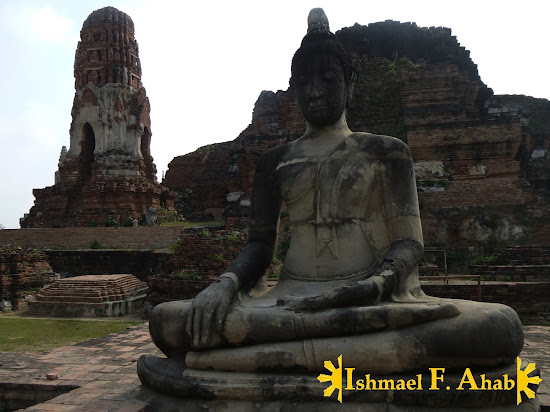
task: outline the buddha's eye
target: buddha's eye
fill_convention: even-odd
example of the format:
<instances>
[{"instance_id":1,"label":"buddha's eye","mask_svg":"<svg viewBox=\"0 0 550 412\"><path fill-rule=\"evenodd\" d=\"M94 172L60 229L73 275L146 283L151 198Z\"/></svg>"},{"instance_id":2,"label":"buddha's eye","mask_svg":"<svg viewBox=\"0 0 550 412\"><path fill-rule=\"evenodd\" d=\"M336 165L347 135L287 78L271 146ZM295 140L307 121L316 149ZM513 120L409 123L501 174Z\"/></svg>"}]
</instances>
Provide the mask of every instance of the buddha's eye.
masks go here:
<instances>
[{"instance_id":1,"label":"buddha's eye","mask_svg":"<svg viewBox=\"0 0 550 412\"><path fill-rule=\"evenodd\" d=\"M331 82L335 80L337 76L336 73L335 73L331 71L327 71L329 72L325 72L323 76L323 79L328 82Z\"/></svg>"}]
</instances>

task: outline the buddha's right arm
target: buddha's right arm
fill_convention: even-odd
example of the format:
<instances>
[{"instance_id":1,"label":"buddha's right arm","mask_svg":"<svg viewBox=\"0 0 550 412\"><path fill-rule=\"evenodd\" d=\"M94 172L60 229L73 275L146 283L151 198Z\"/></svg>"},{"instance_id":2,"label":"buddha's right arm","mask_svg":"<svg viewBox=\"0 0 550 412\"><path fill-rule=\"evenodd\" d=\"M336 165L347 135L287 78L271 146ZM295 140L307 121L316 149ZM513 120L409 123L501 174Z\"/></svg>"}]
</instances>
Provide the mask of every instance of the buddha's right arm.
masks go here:
<instances>
[{"instance_id":1,"label":"buddha's right arm","mask_svg":"<svg viewBox=\"0 0 550 412\"><path fill-rule=\"evenodd\" d=\"M230 278L235 284L237 290L251 286L258 278L262 276L269 265L271 261L274 247L270 240L253 239L249 241L242 251L229 266L225 272L219 278Z\"/></svg>"},{"instance_id":2,"label":"buddha's right arm","mask_svg":"<svg viewBox=\"0 0 550 412\"><path fill-rule=\"evenodd\" d=\"M258 159L256 169L249 213L249 241L243 250L229 266L222 277L229 277L235 282L238 289L249 287L257 281L265 272L271 262L276 244L279 215L282 201L278 184L274 171L277 158L272 151L268 151Z\"/></svg>"},{"instance_id":3,"label":"buddha's right arm","mask_svg":"<svg viewBox=\"0 0 550 412\"><path fill-rule=\"evenodd\" d=\"M277 160L272 150L261 155L257 163L249 215L249 240L244 249L230 265L220 279L198 294L186 314L186 338L192 348L198 348L216 347L223 342L222 333L224 321L230 306L238 291L251 285L264 274L271 261L276 242L278 221L281 201L278 185L275 178L273 165Z\"/></svg>"}]
</instances>

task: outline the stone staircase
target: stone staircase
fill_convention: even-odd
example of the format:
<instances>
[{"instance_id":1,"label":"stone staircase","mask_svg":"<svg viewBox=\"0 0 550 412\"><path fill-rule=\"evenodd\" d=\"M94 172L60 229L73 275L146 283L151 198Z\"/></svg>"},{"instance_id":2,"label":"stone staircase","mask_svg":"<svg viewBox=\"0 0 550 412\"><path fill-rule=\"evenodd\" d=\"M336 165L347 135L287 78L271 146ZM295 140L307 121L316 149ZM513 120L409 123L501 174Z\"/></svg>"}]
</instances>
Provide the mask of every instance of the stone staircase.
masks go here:
<instances>
[{"instance_id":1,"label":"stone staircase","mask_svg":"<svg viewBox=\"0 0 550 412\"><path fill-rule=\"evenodd\" d=\"M477 275L482 275L485 280L524 282L550 282L550 246L516 246L505 248L492 257L486 257L483 261L478 264L471 266L471 273Z\"/></svg>"}]
</instances>

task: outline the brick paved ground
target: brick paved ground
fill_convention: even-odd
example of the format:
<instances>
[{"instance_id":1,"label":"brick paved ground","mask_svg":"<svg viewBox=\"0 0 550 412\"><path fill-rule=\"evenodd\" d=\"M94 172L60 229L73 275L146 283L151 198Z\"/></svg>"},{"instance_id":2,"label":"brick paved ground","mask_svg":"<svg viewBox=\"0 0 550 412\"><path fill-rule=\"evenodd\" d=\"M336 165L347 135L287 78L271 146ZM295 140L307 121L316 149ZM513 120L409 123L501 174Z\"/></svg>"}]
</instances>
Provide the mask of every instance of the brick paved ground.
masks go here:
<instances>
[{"instance_id":1,"label":"brick paved ground","mask_svg":"<svg viewBox=\"0 0 550 412\"><path fill-rule=\"evenodd\" d=\"M525 340L524 347L520 356L522 360L522 368L526 367L526 362L535 362L536 366L541 370L541 377L542 381L537 392L539 397L540 403L550 409L550 327L546 326L525 326Z\"/></svg>"},{"instance_id":2,"label":"brick paved ground","mask_svg":"<svg viewBox=\"0 0 550 412\"><path fill-rule=\"evenodd\" d=\"M100 338L62 347L43 354L24 354L0 352L0 382L13 384L42 385L41 390L63 386L77 386L78 388L48 401L29 407L26 411L89 411L100 412L104 411L133 412L144 410L145 405L141 402L133 399L133 395L140 385L136 372L136 360L143 354L161 354L150 339L147 323L129 328L125 331ZM56 380L47 380L47 374L58 375Z\"/></svg>"},{"instance_id":3,"label":"brick paved ground","mask_svg":"<svg viewBox=\"0 0 550 412\"><path fill-rule=\"evenodd\" d=\"M134 397L140 385L136 372L136 360L143 354L160 354L150 339L146 323L109 336L62 347L44 354L25 354L0 352L0 389L14 387L21 388L17 395L9 394L14 402L24 400L41 402L24 410L29 412L48 411L52 412L73 411L108 412L135 412L144 411L146 405ZM534 326L527 326L524 350L520 356L524 361L535 362L541 370L542 383L538 391L541 404L550 406L550 327ZM47 401L36 397L36 386L32 385L38 385L42 394L64 387L77 387L77 388ZM58 375L56 380L47 380L47 374Z\"/></svg>"}]
</instances>

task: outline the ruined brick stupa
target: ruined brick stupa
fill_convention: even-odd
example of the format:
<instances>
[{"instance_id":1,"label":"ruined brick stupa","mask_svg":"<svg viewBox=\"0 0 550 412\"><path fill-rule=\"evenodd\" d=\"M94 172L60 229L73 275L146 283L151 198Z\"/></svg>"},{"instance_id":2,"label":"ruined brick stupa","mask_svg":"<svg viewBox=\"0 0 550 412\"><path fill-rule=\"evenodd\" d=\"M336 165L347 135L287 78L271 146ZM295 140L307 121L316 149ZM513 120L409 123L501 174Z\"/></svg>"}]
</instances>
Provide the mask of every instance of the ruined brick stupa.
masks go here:
<instances>
[{"instance_id":1,"label":"ruined brick stupa","mask_svg":"<svg viewBox=\"0 0 550 412\"><path fill-rule=\"evenodd\" d=\"M134 36L134 23L128 15L112 7L105 7L90 14L83 24L75 56L74 71L76 92L73 103L69 150L62 148L54 186L34 190L35 204L21 222L21 227L46 227L95 226L123 224L141 216L150 206L157 207L164 206L172 208L172 202L168 190L157 182L156 169L150 151L151 132L150 105L141 81L141 67L137 43Z\"/></svg>"}]
</instances>

